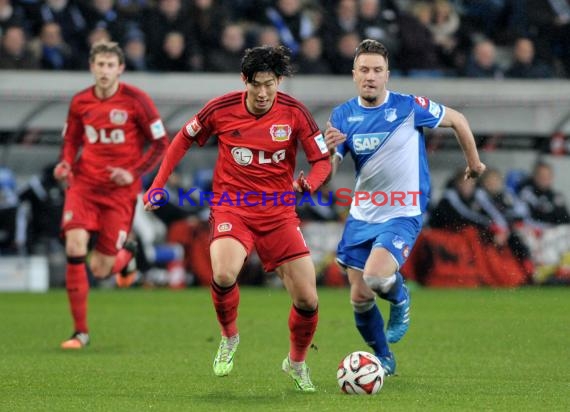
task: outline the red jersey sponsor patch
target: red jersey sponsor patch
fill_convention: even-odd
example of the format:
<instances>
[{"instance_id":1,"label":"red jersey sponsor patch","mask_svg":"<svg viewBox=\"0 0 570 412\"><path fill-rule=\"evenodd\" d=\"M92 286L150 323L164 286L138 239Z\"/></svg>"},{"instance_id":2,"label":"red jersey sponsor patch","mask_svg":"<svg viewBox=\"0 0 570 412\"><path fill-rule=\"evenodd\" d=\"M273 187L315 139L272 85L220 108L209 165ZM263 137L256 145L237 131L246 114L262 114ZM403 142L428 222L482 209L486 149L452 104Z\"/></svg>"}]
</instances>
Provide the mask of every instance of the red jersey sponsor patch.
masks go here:
<instances>
[{"instance_id":1,"label":"red jersey sponsor patch","mask_svg":"<svg viewBox=\"0 0 570 412\"><path fill-rule=\"evenodd\" d=\"M427 108L429 104L429 100L428 99L424 97L417 96L416 95L415 100L421 107L425 109Z\"/></svg>"}]
</instances>

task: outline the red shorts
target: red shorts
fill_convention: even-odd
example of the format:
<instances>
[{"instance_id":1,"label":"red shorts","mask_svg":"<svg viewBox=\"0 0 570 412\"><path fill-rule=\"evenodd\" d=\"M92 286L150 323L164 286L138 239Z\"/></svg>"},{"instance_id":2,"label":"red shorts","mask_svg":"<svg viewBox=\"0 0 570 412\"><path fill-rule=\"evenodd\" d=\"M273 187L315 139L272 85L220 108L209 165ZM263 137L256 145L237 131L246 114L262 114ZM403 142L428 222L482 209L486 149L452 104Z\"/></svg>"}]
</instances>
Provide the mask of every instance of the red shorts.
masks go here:
<instances>
[{"instance_id":1,"label":"red shorts","mask_svg":"<svg viewBox=\"0 0 570 412\"><path fill-rule=\"evenodd\" d=\"M103 254L111 256L116 254L122 247L131 228L136 202L136 193L132 194L132 188L118 189L113 191L74 184L66 191L64 208L61 227L64 232L73 229L80 228L92 232L99 232L95 249Z\"/></svg>"},{"instance_id":2,"label":"red shorts","mask_svg":"<svg viewBox=\"0 0 570 412\"><path fill-rule=\"evenodd\" d=\"M310 254L310 253L299 227L299 219L294 215L276 220L267 221L251 220L234 213L216 211L212 210L210 217L211 241L224 237L233 237L243 245L249 255L254 246L259 256L265 271L269 272L287 262Z\"/></svg>"}]
</instances>

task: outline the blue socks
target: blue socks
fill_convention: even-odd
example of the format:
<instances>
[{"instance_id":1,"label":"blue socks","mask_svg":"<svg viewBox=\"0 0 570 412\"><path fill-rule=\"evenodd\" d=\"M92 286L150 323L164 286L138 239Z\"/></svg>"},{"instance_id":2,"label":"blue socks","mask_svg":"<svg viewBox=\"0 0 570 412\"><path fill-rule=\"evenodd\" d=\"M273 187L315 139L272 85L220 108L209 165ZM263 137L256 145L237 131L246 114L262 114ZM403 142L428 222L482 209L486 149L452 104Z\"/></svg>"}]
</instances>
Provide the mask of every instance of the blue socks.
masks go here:
<instances>
[{"instance_id":1,"label":"blue socks","mask_svg":"<svg viewBox=\"0 0 570 412\"><path fill-rule=\"evenodd\" d=\"M365 342L374 350L374 354L378 357L389 356L390 352L384 330L384 322L381 314L376 304L374 302L372 308L364 312L354 312L356 326Z\"/></svg>"}]
</instances>

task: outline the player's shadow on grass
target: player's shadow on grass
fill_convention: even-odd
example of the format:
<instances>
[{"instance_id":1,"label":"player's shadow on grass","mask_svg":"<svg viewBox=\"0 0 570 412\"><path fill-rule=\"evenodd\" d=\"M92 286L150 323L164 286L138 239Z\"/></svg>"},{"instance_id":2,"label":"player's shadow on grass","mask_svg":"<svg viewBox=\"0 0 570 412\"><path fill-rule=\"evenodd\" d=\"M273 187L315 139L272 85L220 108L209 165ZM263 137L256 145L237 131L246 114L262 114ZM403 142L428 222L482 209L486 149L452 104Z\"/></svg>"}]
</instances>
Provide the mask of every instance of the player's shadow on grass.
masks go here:
<instances>
[{"instance_id":1,"label":"player's shadow on grass","mask_svg":"<svg viewBox=\"0 0 570 412\"><path fill-rule=\"evenodd\" d=\"M229 393L225 391L218 391L201 394L195 394L191 395L192 399L199 402L217 404L215 405L226 404L230 404L233 402L240 405L247 405L258 406L267 405L268 409L277 402L281 402L283 398L282 394L275 394L273 395L261 392L260 390L258 394L255 390L251 390L240 393Z\"/></svg>"}]
</instances>

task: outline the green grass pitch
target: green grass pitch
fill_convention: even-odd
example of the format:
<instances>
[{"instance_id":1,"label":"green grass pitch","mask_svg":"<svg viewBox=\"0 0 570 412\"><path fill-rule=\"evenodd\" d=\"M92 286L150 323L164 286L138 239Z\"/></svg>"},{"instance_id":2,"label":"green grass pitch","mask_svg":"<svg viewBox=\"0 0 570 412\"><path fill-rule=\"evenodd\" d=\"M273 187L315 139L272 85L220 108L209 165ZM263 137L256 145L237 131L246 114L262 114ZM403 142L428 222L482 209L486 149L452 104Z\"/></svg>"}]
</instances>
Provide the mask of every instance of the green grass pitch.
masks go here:
<instances>
[{"instance_id":1,"label":"green grass pitch","mask_svg":"<svg viewBox=\"0 0 570 412\"><path fill-rule=\"evenodd\" d=\"M242 288L239 324L241 340L232 375L222 378L214 377L211 364L220 338L208 289L193 289L179 292L136 290L94 290L90 296L90 322L92 343L87 349L71 353L58 350L58 344L72 332L65 292L60 290L42 294L0 294L0 411L415 411L570 411L570 288L504 290L414 290L412 296L411 329L403 340L392 346L398 362L398 376L388 378L377 396L350 396L340 393L335 378L337 365L346 354L355 350L367 350L354 327L347 290L320 289L320 323L308 361L318 392L314 394L297 393L291 380L279 370L288 349L287 317L290 302L285 292L277 289ZM382 301L381 308L386 318L388 308Z\"/></svg>"}]
</instances>

